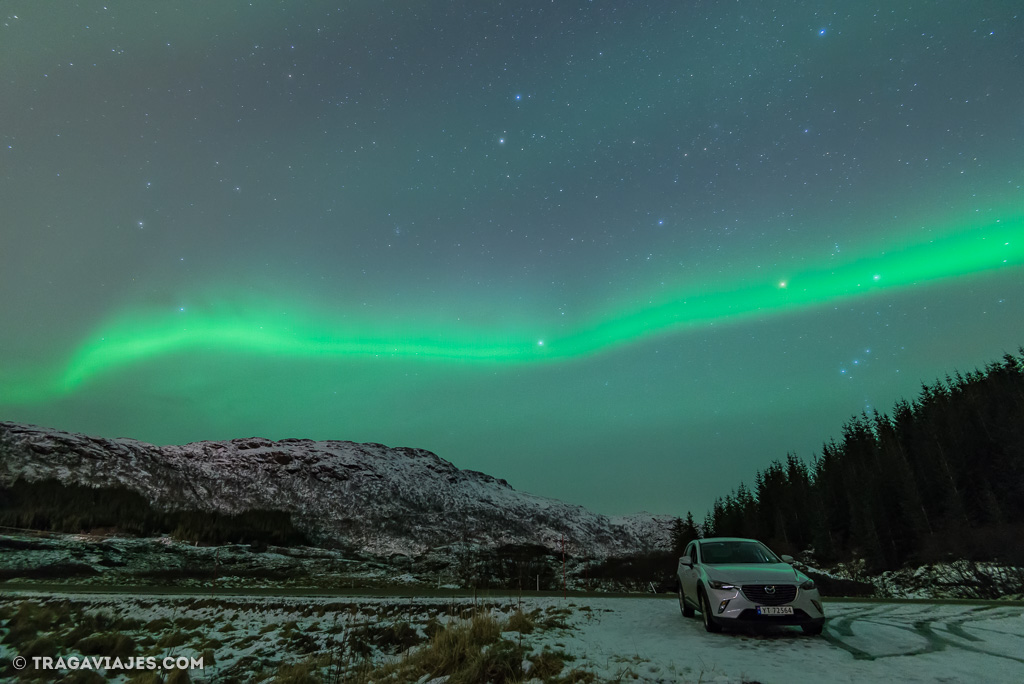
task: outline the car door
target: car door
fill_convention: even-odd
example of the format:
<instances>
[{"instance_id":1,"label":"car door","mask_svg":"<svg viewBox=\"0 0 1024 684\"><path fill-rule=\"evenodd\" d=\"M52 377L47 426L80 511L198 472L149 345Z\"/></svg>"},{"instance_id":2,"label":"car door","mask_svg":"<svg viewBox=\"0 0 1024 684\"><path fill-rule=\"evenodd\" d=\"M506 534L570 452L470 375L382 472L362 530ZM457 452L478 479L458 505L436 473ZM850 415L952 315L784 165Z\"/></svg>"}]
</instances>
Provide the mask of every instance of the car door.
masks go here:
<instances>
[{"instance_id":1,"label":"car door","mask_svg":"<svg viewBox=\"0 0 1024 684\"><path fill-rule=\"evenodd\" d=\"M696 566L697 552L696 544L692 541L686 548L679 564L679 577L684 596L694 605L697 605L697 597L696 588L698 573ZM692 567L688 566L682 561L690 559Z\"/></svg>"}]
</instances>

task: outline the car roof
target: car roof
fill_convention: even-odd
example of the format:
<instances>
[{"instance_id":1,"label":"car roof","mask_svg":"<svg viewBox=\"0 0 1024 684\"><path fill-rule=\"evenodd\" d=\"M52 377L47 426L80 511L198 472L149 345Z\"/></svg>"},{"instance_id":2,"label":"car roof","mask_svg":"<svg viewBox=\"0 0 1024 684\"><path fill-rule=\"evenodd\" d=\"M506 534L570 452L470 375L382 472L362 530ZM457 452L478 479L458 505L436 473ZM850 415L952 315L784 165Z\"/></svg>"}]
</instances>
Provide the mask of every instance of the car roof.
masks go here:
<instances>
[{"instance_id":1,"label":"car roof","mask_svg":"<svg viewBox=\"0 0 1024 684\"><path fill-rule=\"evenodd\" d=\"M710 538L706 538L695 540L700 543L713 542L747 542L760 543L758 540L746 538L730 537L714 537Z\"/></svg>"}]
</instances>

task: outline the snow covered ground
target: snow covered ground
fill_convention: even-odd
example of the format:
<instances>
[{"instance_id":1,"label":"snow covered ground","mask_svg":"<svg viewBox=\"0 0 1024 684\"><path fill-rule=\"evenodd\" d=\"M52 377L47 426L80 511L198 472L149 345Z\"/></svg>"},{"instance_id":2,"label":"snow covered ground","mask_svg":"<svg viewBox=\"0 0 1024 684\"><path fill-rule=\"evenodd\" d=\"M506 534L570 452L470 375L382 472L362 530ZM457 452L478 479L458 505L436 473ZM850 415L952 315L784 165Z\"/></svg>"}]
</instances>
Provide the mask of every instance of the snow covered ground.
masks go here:
<instances>
[{"instance_id":1,"label":"snow covered ground","mask_svg":"<svg viewBox=\"0 0 1024 684\"><path fill-rule=\"evenodd\" d=\"M760 632L706 633L699 620L682 618L676 600L663 598L546 597L534 598L496 597L478 600L443 598L242 597L51 594L17 592L0 595L5 643L0 644L0 676L17 674L6 668L22 649L40 648L38 638L65 655L75 652L84 620L132 639L134 654L206 656L206 668L190 672L193 681L214 681L225 677L268 682L292 662L315 663L325 677L342 660L331 654L358 652L378 664L403 658L439 625L455 623L481 609L506 619L519 609L534 616L535 629L526 633L506 631L501 638L522 645L530 655L547 650L565 655L565 669L592 673L597 681L674 682L1024 682L1024 609L1018 605L856 602L827 603L829 620L821 637L807 637L796 628L776 628ZM9 638L17 611L27 612L25 601L35 604L37 613L58 612L51 621L38 617L39 637L20 635L21 643ZM109 679L127 681L128 674L108 672Z\"/></svg>"},{"instance_id":2,"label":"snow covered ground","mask_svg":"<svg viewBox=\"0 0 1024 684\"><path fill-rule=\"evenodd\" d=\"M830 596L872 596L880 598L923 599L1024 600L1024 567L991 562L978 562L964 559L889 570L878 574L868 574L864 559L839 563L824 568L815 567L814 562L794 562L797 568L809 574L818 582L823 594ZM826 586L821 577L842 580L852 580L861 586ZM838 593L857 588L859 593Z\"/></svg>"},{"instance_id":3,"label":"snow covered ground","mask_svg":"<svg viewBox=\"0 0 1024 684\"><path fill-rule=\"evenodd\" d=\"M915 604L903 603L828 603L826 629L822 637L806 637L796 628L777 628L763 632L727 632L709 635L698 619L682 619L675 602L656 599L602 599L588 602L594 612L593 622L583 621L567 650L579 654L606 675L615 675L618 662L627 662L640 681L674 681L676 677L692 681L826 682L867 682L890 681L917 682L1024 682L1024 608L1011 606Z\"/></svg>"}]
</instances>

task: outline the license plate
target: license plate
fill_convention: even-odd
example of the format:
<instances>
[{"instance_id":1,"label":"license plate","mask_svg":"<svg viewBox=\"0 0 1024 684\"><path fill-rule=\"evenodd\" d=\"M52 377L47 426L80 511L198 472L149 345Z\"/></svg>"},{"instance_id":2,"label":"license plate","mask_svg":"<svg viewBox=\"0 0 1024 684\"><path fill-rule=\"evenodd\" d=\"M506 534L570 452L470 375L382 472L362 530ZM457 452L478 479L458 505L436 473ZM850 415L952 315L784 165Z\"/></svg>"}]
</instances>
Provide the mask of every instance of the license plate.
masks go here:
<instances>
[{"instance_id":1,"label":"license plate","mask_svg":"<svg viewBox=\"0 0 1024 684\"><path fill-rule=\"evenodd\" d=\"M761 606L757 608L757 615L793 615L793 610L792 606Z\"/></svg>"}]
</instances>

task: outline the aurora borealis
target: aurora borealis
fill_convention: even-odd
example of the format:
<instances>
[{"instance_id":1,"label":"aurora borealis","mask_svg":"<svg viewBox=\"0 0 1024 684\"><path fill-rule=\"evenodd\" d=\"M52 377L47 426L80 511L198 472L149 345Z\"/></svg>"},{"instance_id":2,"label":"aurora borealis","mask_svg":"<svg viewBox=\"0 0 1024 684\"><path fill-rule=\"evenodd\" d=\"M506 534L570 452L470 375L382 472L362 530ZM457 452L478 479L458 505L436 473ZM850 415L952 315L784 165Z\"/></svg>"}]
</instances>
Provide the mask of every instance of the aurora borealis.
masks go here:
<instances>
[{"instance_id":1,"label":"aurora borealis","mask_svg":"<svg viewBox=\"0 0 1024 684\"><path fill-rule=\"evenodd\" d=\"M694 513L789 450L806 459L852 415L914 396L922 382L987 363L1024 342L1024 21L1009 3L904 4L786 3L779 9L730 2L324 3L14 3L6 5L0 35L0 288L0 416L61 429L164 443L251 436L357 440L430 449L456 464L507 479L515 487L609 512Z\"/></svg>"}]
</instances>

